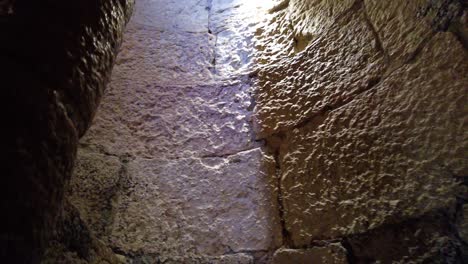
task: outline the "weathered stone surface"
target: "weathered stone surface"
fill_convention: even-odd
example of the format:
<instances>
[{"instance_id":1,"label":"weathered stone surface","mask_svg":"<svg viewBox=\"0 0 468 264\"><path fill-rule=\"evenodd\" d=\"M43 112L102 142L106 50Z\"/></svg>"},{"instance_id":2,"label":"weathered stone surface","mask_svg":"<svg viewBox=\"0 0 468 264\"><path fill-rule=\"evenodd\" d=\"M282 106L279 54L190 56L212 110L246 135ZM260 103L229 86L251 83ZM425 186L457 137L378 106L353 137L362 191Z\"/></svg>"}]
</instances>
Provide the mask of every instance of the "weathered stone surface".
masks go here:
<instances>
[{"instance_id":1,"label":"weathered stone surface","mask_svg":"<svg viewBox=\"0 0 468 264\"><path fill-rule=\"evenodd\" d=\"M107 152L119 154L125 153L149 158L158 156L171 158L197 156L220 156L234 153L254 147L259 144L254 142L249 122L251 114L249 110L251 106L250 89L247 84L239 82L232 85L224 84L204 86L187 86L181 87L152 85L140 86L133 86L132 93L128 94L128 88L116 89L107 95L96 119L96 124L90 131L85 139L84 143L103 147Z\"/></svg>"},{"instance_id":2,"label":"weathered stone surface","mask_svg":"<svg viewBox=\"0 0 468 264\"><path fill-rule=\"evenodd\" d=\"M367 13L370 21L379 36L382 45L390 59L398 61L400 63L410 60L419 49L433 36L435 31L443 31L447 30L450 24L455 17L460 16L463 9L459 1L443 0L436 1L430 0L424 0L408 1L402 0L392 1L364 0Z\"/></svg>"},{"instance_id":3,"label":"weathered stone surface","mask_svg":"<svg viewBox=\"0 0 468 264\"><path fill-rule=\"evenodd\" d=\"M446 208L450 211L455 205L455 194L457 183L453 175L466 175L468 171L466 136L466 117L468 113L466 108L468 79L459 73L468 71L466 54L455 38L449 33L436 35L423 50L421 55L413 64L404 66L382 81L376 88L363 94L347 105L330 113L319 127L313 123L288 134L281 148L282 190L285 206L286 224L296 245L306 245L312 240L337 237L349 234L362 233L386 223L396 223L408 218L415 218L431 211Z\"/></svg>"},{"instance_id":4,"label":"weathered stone surface","mask_svg":"<svg viewBox=\"0 0 468 264\"><path fill-rule=\"evenodd\" d=\"M186 0L182 1L178 0L140 0L136 2L135 13L133 17L133 21L135 24L147 26L162 31L172 31L198 33L207 33L208 29L209 10L208 9L208 1L192 0Z\"/></svg>"},{"instance_id":5,"label":"weathered stone surface","mask_svg":"<svg viewBox=\"0 0 468 264\"><path fill-rule=\"evenodd\" d=\"M282 2L273 9L272 17L259 28L256 38L258 73L254 119L257 137L267 139L267 145L277 153L278 166L281 176L280 190L286 246L309 247L326 240L354 238L348 246L354 262L426 261L432 259L453 263L464 262L460 249L467 245L460 242L456 231L447 227L453 225L466 196L466 189L460 188L460 176L467 175L468 163L466 155L468 149L466 131L468 80L463 73L468 71L465 33L463 22L464 4L457 1L301 1L291 0ZM390 252L378 252L381 247L391 247ZM404 230L405 234L396 234L398 229ZM439 216L437 221L429 219L435 215ZM437 33L447 30L454 33ZM358 241L363 248L356 247Z\"/></svg>"},{"instance_id":6,"label":"weathered stone surface","mask_svg":"<svg viewBox=\"0 0 468 264\"><path fill-rule=\"evenodd\" d=\"M223 78L235 77L243 74L247 74L253 70L252 60L254 55L255 49L253 42L254 35L269 9L273 6L272 1L227 0L212 0L210 8L210 18L209 25L210 31L216 38L216 42L214 72L218 77Z\"/></svg>"},{"instance_id":7,"label":"weathered stone surface","mask_svg":"<svg viewBox=\"0 0 468 264\"><path fill-rule=\"evenodd\" d=\"M288 264L292 263L297 264L308 264L312 263L317 264L347 264L346 250L342 246L338 244L331 244L324 247L316 247L308 249L280 249L275 252L273 259L272 264Z\"/></svg>"},{"instance_id":8,"label":"weathered stone surface","mask_svg":"<svg viewBox=\"0 0 468 264\"><path fill-rule=\"evenodd\" d=\"M288 10L283 8L283 4L281 3L269 10L278 10L271 13L268 19L262 22L256 32L256 37L254 38L254 42L256 50L254 58L256 71L258 71L258 66L271 65L278 63L286 57L294 56L296 49L296 43L292 25L289 16ZM285 3L288 1L281 1Z\"/></svg>"},{"instance_id":9,"label":"weathered stone surface","mask_svg":"<svg viewBox=\"0 0 468 264\"><path fill-rule=\"evenodd\" d=\"M94 231L130 263L252 263L258 259L267 259L268 253L280 246L282 240L277 200L277 179L270 177L276 169L272 158L260 150L261 142L255 142L251 127L252 91L248 76L253 48L251 40L260 17L256 12L266 12L267 7L256 8L251 1L141 1L131 22L115 68L111 84L91 129L82 141L82 148L73 187L73 199Z\"/></svg>"},{"instance_id":10,"label":"weathered stone surface","mask_svg":"<svg viewBox=\"0 0 468 264\"><path fill-rule=\"evenodd\" d=\"M117 211L112 229L111 242L123 252L142 252L158 254L162 257L200 255L218 256L230 252L269 250L279 245L280 239L275 187L274 182L269 176L274 167L272 160L263 154L258 148L224 158L186 158L174 160L152 159L137 159L128 165L130 183L123 196L118 200Z\"/></svg>"},{"instance_id":11,"label":"weathered stone surface","mask_svg":"<svg viewBox=\"0 0 468 264\"><path fill-rule=\"evenodd\" d=\"M0 11L0 29L2 36L0 43L0 71L2 75L2 114L1 118L6 125L3 130L6 143L2 146L4 167L1 183L1 210L8 213L2 217L0 236L0 260L7 263L38 263L47 241L55 227L62 204L64 187L71 174L78 139L85 131L89 125L108 79L121 38L122 31L131 10L131 1L119 0L62 2L64 1L33 1L18 0L1 2L2 8L7 5L7 11Z\"/></svg>"},{"instance_id":12,"label":"weathered stone surface","mask_svg":"<svg viewBox=\"0 0 468 264\"><path fill-rule=\"evenodd\" d=\"M196 1L142 0L130 27L109 91L93 128L83 142L86 149L77 175L88 184L105 179L100 185L118 189L111 197L85 188L77 192L112 205L110 226L103 229L110 244L130 263L383 263L433 262L464 263L464 220L460 211L467 195L461 179L468 174L466 108L468 80L464 73L468 71L462 2L440 0L394 1L351 0L347 1L310 0L268 1L230 0ZM88 219L98 227L104 222L96 208L83 210L98 219ZM261 151L254 137L265 139L273 157ZM97 167L103 167L96 180L85 179ZM250 124L254 107L255 136ZM83 208L96 206L84 200ZM116 173L123 156L122 170Z\"/></svg>"},{"instance_id":13,"label":"weathered stone surface","mask_svg":"<svg viewBox=\"0 0 468 264\"><path fill-rule=\"evenodd\" d=\"M53 237L45 254L40 263L47 264L63 263L72 264L99 263L121 263L117 257L107 245L95 237L89 227L81 217L81 212L77 209L66 199L64 209L61 214L59 222L53 233Z\"/></svg>"},{"instance_id":14,"label":"weathered stone surface","mask_svg":"<svg viewBox=\"0 0 468 264\"><path fill-rule=\"evenodd\" d=\"M124 168L118 157L94 153L84 148L79 148L77 160L74 167L75 172L69 184L68 198L80 213L80 217L87 223L89 227L98 238L103 238L107 235L109 226L112 222L113 210L113 201L123 183L122 175Z\"/></svg>"},{"instance_id":15,"label":"weathered stone surface","mask_svg":"<svg viewBox=\"0 0 468 264\"><path fill-rule=\"evenodd\" d=\"M328 33L320 36L309 45L305 51L291 58L287 57L275 64L267 64L259 70L258 87L256 91L256 99L257 105L255 113L257 137L265 137L297 126L305 122L312 117L328 109L342 105L350 101L358 94L372 87L379 79L384 69L383 55L373 44L375 39L362 13L344 15L339 22L333 26ZM342 46L341 43L348 43Z\"/></svg>"},{"instance_id":16,"label":"weathered stone surface","mask_svg":"<svg viewBox=\"0 0 468 264\"><path fill-rule=\"evenodd\" d=\"M293 0L289 2L289 6L288 11L293 28L296 41L305 41L313 39L318 36L323 35L324 31L326 31L335 23L336 19L342 15L347 11L350 10L354 3L359 1L351 0L336 1L332 0Z\"/></svg>"},{"instance_id":17,"label":"weathered stone surface","mask_svg":"<svg viewBox=\"0 0 468 264\"><path fill-rule=\"evenodd\" d=\"M126 85L128 93L140 85L155 84L177 85L182 84L206 83L212 80L211 72L214 56L215 38L207 32L195 33L191 33L183 31L163 31L146 26L137 24L134 20L131 20L126 32L124 41L117 62L118 67L115 67L112 84ZM110 90L117 89L111 85ZM134 77L139 75L139 79Z\"/></svg>"}]
</instances>

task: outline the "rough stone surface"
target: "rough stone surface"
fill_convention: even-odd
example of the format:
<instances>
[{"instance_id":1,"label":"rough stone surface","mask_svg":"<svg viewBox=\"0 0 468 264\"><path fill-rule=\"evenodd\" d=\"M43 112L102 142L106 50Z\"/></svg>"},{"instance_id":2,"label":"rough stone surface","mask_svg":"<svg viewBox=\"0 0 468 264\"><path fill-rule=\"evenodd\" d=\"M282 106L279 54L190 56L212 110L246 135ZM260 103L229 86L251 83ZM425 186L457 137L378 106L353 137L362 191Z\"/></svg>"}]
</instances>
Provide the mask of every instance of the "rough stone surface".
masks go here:
<instances>
[{"instance_id":1,"label":"rough stone surface","mask_svg":"<svg viewBox=\"0 0 468 264\"><path fill-rule=\"evenodd\" d=\"M119 188L124 182L123 176L125 168L125 160L122 162L118 157L95 153L84 148L79 148L78 154L78 158L75 164L75 172L70 182L67 195L71 203L80 211L82 220L89 225L97 236L102 237L109 233L109 226L112 222L113 212L113 203L117 196Z\"/></svg>"},{"instance_id":2,"label":"rough stone surface","mask_svg":"<svg viewBox=\"0 0 468 264\"><path fill-rule=\"evenodd\" d=\"M331 244L324 247L315 247L308 249L302 249L298 250L294 249L280 249L275 252L273 259L272 264L291 264L289 263L300 264L318 263L329 264L346 264L348 263L346 254L346 250L340 245L336 244Z\"/></svg>"},{"instance_id":3,"label":"rough stone surface","mask_svg":"<svg viewBox=\"0 0 468 264\"><path fill-rule=\"evenodd\" d=\"M125 94L130 91L125 86L120 89L115 89L108 94L104 101L96 120L96 124L82 142L94 146L102 146L106 152L117 154L127 154L149 158L154 157L163 157L174 158L178 157L226 155L253 148L259 144L254 141L249 122L251 114L251 101L249 84L238 82L234 84L222 84L183 86L163 86L156 83L142 86L134 85L130 95Z\"/></svg>"},{"instance_id":4,"label":"rough stone surface","mask_svg":"<svg viewBox=\"0 0 468 264\"><path fill-rule=\"evenodd\" d=\"M115 246L126 252L134 252L143 251L148 253L159 254L167 258L171 256L202 255L216 256L231 252L268 250L280 244L279 226L276 201L275 184L269 176L272 163L258 148L223 158L184 158L176 160L146 159L137 159L128 164L129 186L125 189L126 195L120 197L110 239Z\"/></svg>"},{"instance_id":5,"label":"rough stone surface","mask_svg":"<svg viewBox=\"0 0 468 264\"><path fill-rule=\"evenodd\" d=\"M78 139L89 126L111 71L121 38L122 31L131 10L131 1L119 0L93 1L76 1L72 3L60 1L35 1L17 0L15 1L1 1L0 6L0 30L2 35L0 43L0 71L2 75L2 120L6 124L4 128L5 142L2 146L4 167L1 183L1 210L8 213L2 217L0 233L0 259L6 263L38 263L48 240L56 226L62 207L64 187L70 177L76 150Z\"/></svg>"},{"instance_id":6,"label":"rough stone surface","mask_svg":"<svg viewBox=\"0 0 468 264\"><path fill-rule=\"evenodd\" d=\"M70 189L70 199L77 208L93 234L113 248L121 260L130 263L267 263L270 253L280 247L282 240L278 206L277 179L270 176L275 173L275 160L262 149L263 143L256 141L251 126L251 117L253 108L251 78L254 47L253 37L268 6L250 1L161 1L137 1L135 14L127 28L126 36L113 73L112 80L98 112L93 126L82 140L74 177Z\"/></svg>"},{"instance_id":7,"label":"rough stone surface","mask_svg":"<svg viewBox=\"0 0 468 264\"><path fill-rule=\"evenodd\" d=\"M457 73L467 71L466 57L460 56L463 52L453 36L441 33L430 42L415 63L401 68L385 79L374 89L363 94L347 105L330 113L319 127L313 123L293 130L286 137L280 151L286 222L295 243L305 245L311 240L341 236L352 233L361 233L385 223L398 221L410 217L414 217L441 208L454 208L456 200L454 193L457 183L454 175L464 175L468 168L465 158L467 145L463 144L466 128L465 118L467 113L464 105L467 99L467 78ZM447 53L446 46L454 47ZM441 109L430 115L432 109ZM421 79L422 73L428 77ZM446 87L447 80L452 83Z\"/></svg>"},{"instance_id":8,"label":"rough stone surface","mask_svg":"<svg viewBox=\"0 0 468 264\"><path fill-rule=\"evenodd\" d=\"M411 60L416 52L433 36L435 31L443 31L447 30L455 17L459 16L462 11L461 5L464 5L459 1L445 0L433 1L429 0L405 1L390 1L364 0L366 12L371 23L379 37L382 46L390 59L400 63Z\"/></svg>"},{"instance_id":9,"label":"rough stone surface","mask_svg":"<svg viewBox=\"0 0 468 264\"><path fill-rule=\"evenodd\" d=\"M65 206L56 229L54 231L53 237L49 245L41 262L45 264L64 263L121 263L117 257L107 245L95 237L86 223L80 216L80 211L75 208L70 202L65 201Z\"/></svg>"},{"instance_id":10,"label":"rough stone surface","mask_svg":"<svg viewBox=\"0 0 468 264\"><path fill-rule=\"evenodd\" d=\"M464 34L466 26L461 22L466 4L456 1L342 1L301 1L289 0L273 9L272 17L257 32L259 49L256 55L258 78L255 91L256 105L254 113L256 136L267 140L267 144L276 155L280 184L280 204L286 246L306 248L328 241L340 241L346 246L349 261L353 263L395 262L406 263L410 262L463 263L466 259L466 244L459 236L465 233L463 223L457 228L449 228L460 222L462 205L466 202L466 190L464 177L468 174L467 145L467 80L468 62Z\"/></svg>"},{"instance_id":11,"label":"rough stone surface","mask_svg":"<svg viewBox=\"0 0 468 264\"><path fill-rule=\"evenodd\" d=\"M215 55L214 51L215 41L215 36L211 35L207 32L191 33L185 31L163 30L136 23L135 21L138 16L134 15L126 31L125 40L123 44L116 63L119 66L115 68L112 76L113 80L109 90L113 91L116 84L120 86L127 85L127 94L131 94L134 88L143 85L156 83L170 85L201 83L205 83L210 82L213 78L211 72ZM138 76L141 78L134 78Z\"/></svg>"},{"instance_id":12,"label":"rough stone surface","mask_svg":"<svg viewBox=\"0 0 468 264\"><path fill-rule=\"evenodd\" d=\"M383 61L383 54L373 45L374 37L367 24L363 14L350 13L344 16L332 27L328 33L320 36L312 42L302 54L275 64L267 64L259 70L258 87L256 91L256 101L259 106L255 114L256 128L258 137L264 137L290 129L303 123L315 115L332 108L345 104L351 100L358 94L372 87L379 79L384 68ZM348 45L341 45L341 43L348 43ZM271 56L267 52L265 56Z\"/></svg>"},{"instance_id":13,"label":"rough stone surface","mask_svg":"<svg viewBox=\"0 0 468 264\"><path fill-rule=\"evenodd\" d=\"M258 1L244 0L179 1L173 0L143 0L138 3L108 91L92 128L82 141L75 181L71 187L72 199L93 234L114 249L121 261L135 263L467 263L465 204L468 196L465 178L468 174L467 102L468 88L466 5L463 1L437 0L395 1L351 0L347 1L313 0Z\"/></svg>"}]
</instances>

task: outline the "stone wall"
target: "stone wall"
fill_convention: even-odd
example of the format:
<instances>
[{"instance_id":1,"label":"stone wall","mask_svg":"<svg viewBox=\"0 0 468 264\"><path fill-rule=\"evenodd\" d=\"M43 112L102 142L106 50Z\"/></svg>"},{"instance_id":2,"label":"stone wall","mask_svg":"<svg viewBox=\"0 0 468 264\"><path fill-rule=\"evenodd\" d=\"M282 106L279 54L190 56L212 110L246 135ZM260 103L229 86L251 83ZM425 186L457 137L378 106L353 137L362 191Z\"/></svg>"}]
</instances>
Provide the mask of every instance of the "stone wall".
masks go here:
<instances>
[{"instance_id":1,"label":"stone wall","mask_svg":"<svg viewBox=\"0 0 468 264\"><path fill-rule=\"evenodd\" d=\"M91 131L82 141L74 178L64 201L62 197L74 163L77 142L90 125L113 66L122 31L131 9L131 1L117 0L75 2L11 0L0 2L0 68L5 92L2 115L7 133L5 146L6 168L1 186L1 259L14 263L37 263L51 237L44 263L143 263L364 263L466 263L468 259L467 151L468 39L466 0L276 0L265 21L250 0L160 1L141 0L116 67L112 84Z\"/></svg>"},{"instance_id":2,"label":"stone wall","mask_svg":"<svg viewBox=\"0 0 468 264\"><path fill-rule=\"evenodd\" d=\"M77 146L78 138L82 136L90 124L111 71L120 41L123 28L131 10L131 1L119 0L93 1L58 1L54 0L38 1L18 0L16 1L1 1L0 6L0 71L2 75L2 118L5 143L2 145L4 168L0 186L2 218L0 244L0 259L6 263L37 263L46 245L46 241L51 237L61 214L64 188L70 176Z\"/></svg>"},{"instance_id":3,"label":"stone wall","mask_svg":"<svg viewBox=\"0 0 468 264\"><path fill-rule=\"evenodd\" d=\"M468 91L467 20L466 1L434 0L401 1L359 0L336 1L322 0L284 0L271 10L271 17L257 32L258 39L256 107L254 111L255 126L258 139L265 139L277 162L277 173L271 177L278 177L283 231L283 247L275 255L274 263L309 263L310 259L321 259L323 263L388 263L392 262L463 263L467 262L466 210L468 163L467 107Z\"/></svg>"}]
</instances>

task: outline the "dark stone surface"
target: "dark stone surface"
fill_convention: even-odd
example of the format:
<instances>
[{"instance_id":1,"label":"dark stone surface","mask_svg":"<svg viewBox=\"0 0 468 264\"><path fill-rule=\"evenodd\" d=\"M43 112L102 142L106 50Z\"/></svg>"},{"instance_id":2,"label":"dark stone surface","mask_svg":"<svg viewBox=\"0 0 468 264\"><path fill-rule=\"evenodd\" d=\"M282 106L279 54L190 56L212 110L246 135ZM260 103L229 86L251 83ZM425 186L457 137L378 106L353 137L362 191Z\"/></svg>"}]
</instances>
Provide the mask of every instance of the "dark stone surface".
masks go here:
<instances>
[{"instance_id":1,"label":"dark stone surface","mask_svg":"<svg viewBox=\"0 0 468 264\"><path fill-rule=\"evenodd\" d=\"M2 220L0 234L0 258L7 263L38 263L48 238L54 228L61 208L64 187L71 174L78 139L89 126L111 72L115 56L121 40L122 31L131 11L132 1L114 0L57 1L53 0L37 1L18 0L2 6L0 14L0 64L2 96L2 115L4 135L3 156L4 167L0 185Z\"/></svg>"}]
</instances>

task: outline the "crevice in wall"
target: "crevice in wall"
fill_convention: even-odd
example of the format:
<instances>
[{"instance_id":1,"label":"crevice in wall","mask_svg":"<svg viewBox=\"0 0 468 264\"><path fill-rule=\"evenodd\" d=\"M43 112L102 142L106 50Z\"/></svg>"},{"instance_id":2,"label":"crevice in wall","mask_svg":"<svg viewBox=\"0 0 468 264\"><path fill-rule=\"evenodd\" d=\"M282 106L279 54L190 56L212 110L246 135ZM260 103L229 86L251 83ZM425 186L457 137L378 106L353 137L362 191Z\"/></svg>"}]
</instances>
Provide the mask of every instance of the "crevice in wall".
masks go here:
<instances>
[{"instance_id":1,"label":"crevice in wall","mask_svg":"<svg viewBox=\"0 0 468 264\"><path fill-rule=\"evenodd\" d=\"M429 41L433 38L436 33L434 32L432 32L422 40L416 48L413 53L411 53L407 60L406 60L402 66L406 64L410 64L415 62L421 53L422 51L426 46Z\"/></svg>"},{"instance_id":2,"label":"crevice in wall","mask_svg":"<svg viewBox=\"0 0 468 264\"><path fill-rule=\"evenodd\" d=\"M346 256L348 263L349 264L357 264L358 262L355 255L351 245L347 238L344 238L341 242L341 244L346 251Z\"/></svg>"},{"instance_id":3,"label":"crevice in wall","mask_svg":"<svg viewBox=\"0 0 468 264\"><path fill-rule=\"evenodd\" d=\"M105 147L99 144L95 144L89 143L80 142L78 145L79 148L84 149L88 149L92 151L94 151L100 154L113 157L119 158L119 159L124 156L128 158L126 159L132 159L132 157L128 154L121 155L113 153L110 152L105 149Z\"/></svg>"},{"instance_id":4,"label":"crevice in wall","mask_svg":"<svg viewBox=\"0 0 468 264\"><path fill-rule=\"evenodd\" d=\"M382 41L378 32L378 31L370 19L364 1L362 1L362 12L364 16L365 21L369 28L375 40L375 48L383 55L385 63L388 64L390 59L388 54L385 49Z\"/></svg>"},{"instance_id":5,"label":"crevice in wall","mask_svg":"<svg viewBox=\"0 0 468 264\"><path fill-rule=\"evenodd\" d=\"M218 42L218 33L220 32L215 32L212 27L211 24L213 12L213 0L207 0L205 9L208 11L208 17L207 24L208 32L206 32L214 37L213 56L213 58L211 62L212 68L209 70L213 73L211 74L216 74L216 53Z\"/></svg>"},{"instance_id":6,"label":"crevice in wall","mask_svg":"<svg viewBox=\"0 0 468 264\"><path fill-rule=\"evenodd\" d=\"M277 195L278 213L281 227L282 241L282 246L289 248L293 246L293 245L290 233L287 228L286 224L286 220L284 200L284 195L282 187L282 174L280 154L280 149L281 143L284 139L285 135L281 133L273 135L266 140L266 144L267 148L273 157L275 166L275 171Z\"/></svg>"}]
</instances>

